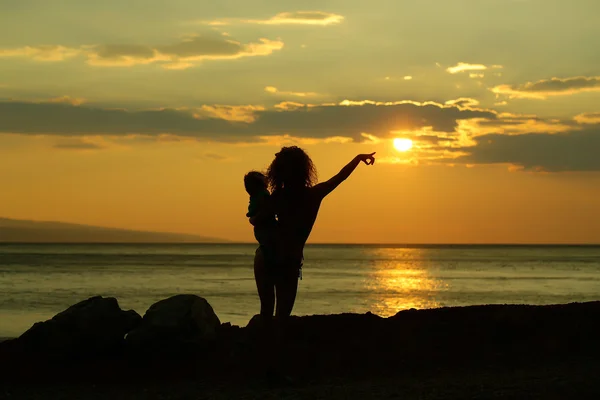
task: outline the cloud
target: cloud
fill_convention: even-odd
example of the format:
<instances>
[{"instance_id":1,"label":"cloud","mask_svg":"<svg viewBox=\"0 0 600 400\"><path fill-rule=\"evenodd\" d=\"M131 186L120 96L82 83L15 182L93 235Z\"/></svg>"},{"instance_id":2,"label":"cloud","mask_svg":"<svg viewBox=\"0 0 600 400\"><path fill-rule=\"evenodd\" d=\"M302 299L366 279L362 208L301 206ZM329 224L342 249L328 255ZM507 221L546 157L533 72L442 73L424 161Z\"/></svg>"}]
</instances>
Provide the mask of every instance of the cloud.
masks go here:
<instances>
[{"instance_id":1,"label":"cloud","mask_svg":"<svg viewBox=\"0 0 600 400\"><path fill-rule=\"evenodd\" d=\"M69 96L60 96L62 97L58 97L52 98L47 100L47 102L56 103L67 103L73 105L80 105L84 103L85 103L85 99L81 98L76 98Z\"/></svg>"},{"instance_id":2,"label":"cloud","mask_svg":"<svg viewBox=\"0 0 600 400\"><path fill-rule=\"evenodd\" d=\"M494 69L503 68L503 66L499 65L495 65L487 66L483 64L474 64L459 62L457 65L447 68L446 71L452 74L455 74L470 71L482 71L490 69ZM471 74L471 77L479 77L480 74Z\"/></svg>"},{"instance_id":3,"label":"cloud","mask_svg":"<svg viewBox=\"0 0 600 400\"><path fill-rule=\"evenodd\" d=\"M306 97L315 97L319 96L319 94L314 92L301 92L285 91L281 91L277 88L272 86L267 86L264 90L268 93L275 95L285 96Z\"/></svg>"},{"instance_id":4,"label":"cloud","mask_svg":"<svg viewBox=\"0 0 600 400\"><path fill-rule=\"evenodd\" d=\"M286 135L264 136L257 137L260 141L256 142L262 145L279 146L290 146L294 145L299 146L334 143L339 143L341 144L354 142L352 138L335 136L322 138L306 137L296 137L285 134ZM245 146L248 143L244 143Z\"/></svg>"},{"instance_id":5,"label":"cloud","mask_svg":"<svg viewBox=\"0 0 600 400\"><path fill-rule=\"evenodd\" d=\"M399 77L399 78L387 76L384 77L384 80L389 81L394 80L392 81L397 81L398 79L406 81L409 81L413 79L413 76L407 75L405 76Z\"/></svg>"},{"instance_id":6,"label":"cloud","mask_svg":"<svg viewBox=\"0 0 600 400\"><path fill-rule=\"evenodd\" d=\"M394 156L380 157L377 162L387 164L397 164L412 165L414 166L422 164L439 164L440 160L445 158L456 157L455 153L460 154L457 149L450 147L446 144L440 145L436 145L433 139L429 144L426 140L418 142L413 139L413 148L408 152L399 154Z\"/></svg>"},{"instance_id":7,"label":"cloud","mask_svg":"<svg viewBox=\"0 0 600 400\"><path fill-rule=\"evenodd\" d=\"M94 108L90 106L61 103L0 102L0 132L28 134L49 134L65 136L104 135L157 135L166 134L228 142L255 140L259 137L289 135L295 137L323 139L333 137L344 137L362 141L364 133L376 136L386 137L399 130L416 130L427 126L438 132L453 132L462 121L476 118L495 119L497 114L488 110L466 109L455 106L428 102L423 103L408 101L391 102L347 101L322 105L297 105L287 108L264 109L256 106L208 106L192 109L161 109L134 111L119 109Z\"/></svg>"},{"instance_id":8,"label":"cloud","mask_svg":"<svg viewBox=\"0 0 600 400\"><path fill-rule=\"evenodd\" d=\"M134 110L95 108L88 104L74 104L70 101L52 102L0 102L0 133L40 135L54 135L60 139L56 147L66 149L102 149L106 143L146 141L193 141L280 145L288 143L299 144L364 142L381 143L395 137L407 137L415 142L410 154L390 158L389 163L418 164L508 164L524 170L556 172L567 171L600 171L600 157L596 156L600 145L600 113L585 113L568 120L546 119L535 116L504 113L475 108L478 104L473 99L461 98L444 103L410 101L378 102L368 100L321 104L281 103L275 109L252 105L207 105L197 108ZM208 152L203 155L204 159L220 161L220 155Z\"/></svg>"},{"instance_id":9,"label":"cloud","mask_svg":"<svg viewBox=\"0 0 600 400\"><path fill-rule=\"evenodd\" d=\"M394 138L406 138L411 140L413 144L410 154L413 156L418 156L419 159L429 158L434 155L441 158L443 152L450 151L454 152L461 147L470 145L461 138L461 133L458 129L451 132L436 131L431 127L424 127L416 130L406 131L400 131L394 132ZM427 155L427 157L422 156Z\"/></svg>"},{"instance_id":10,"label":"cloud","mask_svg":"<svg viewBox=\"0 0 600 400\"><path fill-rule=\"evenodd\" d=\"M451 160L455 163L478 164L511 164L519 169L531 171L559 172L572 171L600 171L600 158L597 153L600 148L600 124L586 129L554 134L531 133L519 135L492 134L475 137L476 146L463 149L469 153Z\"/></svg>"},{"instance_id":11,"label":"cloud","mask_svg":"<svg viewBox=\"0 0 600 400\"><path fill-rule=\"evenodd\" d=\"M470 98L460 98L453 100L449 100L444 103L447 105L452 105L462 107L475 107L479 105L480 103L478 100Z\"/></svg>"},{"instance_id":12,"label":"cloud","mask_svg":"<svg viewBox=\"0 0 600 400\"><path fill-rule=\"evenodd\" d=\"M230 157L221 154L208 152L199 155L198 158L202 160L214 161L219 162L228 161Z\"/></svg>"},{"instance_id":13,"label":"cloud","mask_svg":"<svg viewBox=\"0 0 600 400\"><path fill-rule=\"evenodd\" d=\"M30 58L37 61L42 61L51 62L62 61L80 55L83 49L75 48L71 48L59 45L42 45L40 46L27 46L19 48L9 49L0 49L0 58L5 57L19 57Z\"/></svg>"},{"instance_id":14,"label":"cloud","mask_svg":"<svg viewBox=\"0 0 600 400\"><path fill-rule=\"evenodd\" d=\"M575 121L580 124L600 124L600 112L595 112L591 113L583 113L576 116L574 118Z\"/></svg>"},{"instance_id":15,"label":"cloud","mask_svg":"<svg viewBox=\"0 0 600 400\"><path fill-rule=\"evenodd\" d=\"M283 48L284 43L278 40L270 40L262 37L258 42L242 43L234 40L225 35L193 35L172 44L155 46L132 44L118 44L88 45L77 48L69 48L58 46L27 47L15 49L0 49L0 57L25 57L41 61L63 61L68 58L78 55L84 55L87 59L87 63L94 66L113 67L123 67L159 63L166 69L184 69L206 60L228 60L254 56L265 56Z\"/></svg>"},{"instance_id":16,"label":"cloud","mask_svg":"<svg viewBox=\"0 0 600 400\"><path fill-rule=\"evenodd\" d=\"M98 150L106 148L105 144L91 142L81 139L73 138L68 139L64 139L53 145L53 147L58 149L71 150Z\"/></svg>"},{"instance_id":17,"label":"cloud","mask_svg":"<svg viewBox=\"0 0 600 400\"><path fill-rule=\"evenodd\" d=\"M344 20L344 17L338 14L331 13L320 11L296 11L294 12L282 12L270 18L262 20L260 19L222 19L210 21L201 21L201 23L213 26L221 26L239 23L267 25L318 25L322 26L338 24Z\"/></svg>"},{"instance_id":18,"label":"cloud","mask_svg":"<svg viewBox=\"0 0 600 400\"><path fill-rule=\"evenodd\" d=\"M459 120L456 129L451 132L438 131L430 127L425 127L417 130L398 132L401 137L410 138L413 142L413 148L410 153L390 159L389 163L428 164L442 164L447 165L464 164L473 166L477 164L508 164L513 169L554 172L569 171L594 170L595 165L586 146L597 146L594 135L599 131L589 130L572 120L543 119L533 115L519 115L508 113L497 113L495 119L479 118ZM561 148L568 154L557 154Z\"/></svg>"},{"instance_id":19,"label":"cloud","mask_svg":"<svg viewBox=\"0 0 600 400\"><path fill-rule=\"evenodd\" d=\"M274 106L274 108L279 110L290 111L296 109L301 109L307 107L305 104L297 102L288 101L284 101L280 103L279 103Z\"/></svg>"},{"instance_id":20,"label":"cloud","mask_svg":"<svg viewBox=\"0 0 600 400\"><path fill-rule=\"evenodd\" d=\"M429 128L422 129L418 132L407 132L406 137L412 138L414 145L413 158L416 164L443 164L447 165L464 164L471 166L479 164L507 164L513 170L554 172L577 171L600 171L600 158L596 154L600 144L600 123L594 123L595 113L582 114L587 124L583 126L572 120L544 119L533 115L519 115L508 113L498 113L495 119L479 118L459 121L459 125L454 132L439 132Z\"/></svg>"},{"instance_id":21,"label":"cloud","mask_svg":"<svg viewBox=\"0 0 600 400\"><path fill-rule=\"evenodd\" d=\"M377 158L377 163L380 164L410 164L417 165L418 163L415 158L411 157L388 156L383 156L385 157L381 157Z\"/></svg>"},{"instance_id":22,"label":"cloud","mask_svg":"<svg viewBox=\"0 0 600 400\"><path fill-rule=\"evenodd\" d=\"M435 143L437 144L441 142L453 142L459 140L455 137L449 136L440 136L433 134L417 134L413 135L407 135L412 140L425 143Z\"/></svg>"},{"instance_id":23,"label":"cloud","mask_svg":"<svg viewBox=\"0 0 600 400\"><path fill-rule=\"evenodd\" d=\"M280 41L261 38L259 42L244 44L231 39L224 35L195 35L173 44L151 47L126 45L128 46L115 45L111 46L107 45L97 47L88 53L88 63L92 65L107 66L130 66L139 64L162 63L166 69L183 69L188 68L199 62L207 60L223 60L254 56L265 56L283 48L284 44Z\"/></svg>"},{"instance_id":24,"label":"cloud","mask_svg":"<svg viewBox=\"0 0 600 400\"><path fill-rule=\"evenodd\" d=\"M495 114L491 111L481 110L463 110L453 106L447 106L431 102L422 103L409 101L390 102L356 101L345 100L337 104L321 105L315 105L293 108L287 111L267 111L260 114L253 128L274 133L283 133L298 137L330 137L337 136L350 137L356 140L361 140L363 133L385 137L390 136L394 131L419 129L426 126L430 126L437 131L453 132L460 120L474 118L495 118Z\"/></svg>"},{"instance_id":25,"label":"cloud","mask_svg":"<svg viewBox=\"0 0 600 400\"><path fill-rule=\"evenodd\" d=\"M592 77L578 76L580 77L562 78L553 78L534 82L530 82L520 85L499 85L490 90L497 95L505 95L511 98L536 99L545 99L550 96L558 96L569 95L582 92L600 91L600 76Z\"/></svg>"},{"instance_id":26,"label":"cloud","mask_svg":"<svg viewBox=\"0 0 600 400\"><path fill-rule=\"evenodd\" d=\"M265 110L265 108L261 106L248 105L244 106L216 105L203 105L192 115L196 118L201 119L213 118L222 119L229 121L243 122L250 123L254 122L256 118L256 112Z\"/></svg>"},{"instance_id":27,"label":"cloud","mask_svg":"<svg viewBox=\"0 0 600 400\"><path fill-rule=\"evenodd\" d=\"M364 141L371 143L376 144L381 142L381 139L374 135L373 135L366 133L362 132L364 133L361 133L361 137L362 137Z\"/></svg>"},{"instance_id":28,"label":"cloud","mask_svg":"<svg viewBox=\"0 0 600 400\"><path fill-rule=\"evenodd\" d=\"M569 120L549 119L543 119L533 115L527 115L507 113L498 113L496 120L478 120L468 121L467 123L472 124L478 135L493 133L499 133L509 135L515 135L529 133L555 133L566 132L577 128L576 124Z\"/></svg>"}]
</instances>

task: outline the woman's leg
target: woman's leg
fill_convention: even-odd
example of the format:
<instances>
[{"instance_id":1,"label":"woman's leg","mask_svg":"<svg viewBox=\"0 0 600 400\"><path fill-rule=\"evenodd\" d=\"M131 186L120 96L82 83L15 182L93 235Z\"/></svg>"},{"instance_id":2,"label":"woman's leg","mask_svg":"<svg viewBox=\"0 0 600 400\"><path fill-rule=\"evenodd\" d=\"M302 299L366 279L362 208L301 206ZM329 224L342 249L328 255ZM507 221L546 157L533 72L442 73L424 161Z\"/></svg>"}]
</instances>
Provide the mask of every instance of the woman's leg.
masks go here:
<instances>
[{"instance_id":1,"label":"woman's leg","mask_svg":"<svg viewBox=\"0 0 600 400\"><path fill-rule=\"evenodd\" d=\"M257 364L258 370L264 370L268 379L273 379L272 376L276 376L277 366L277 357L276 338L274 335L272 323L275 304L275 287L274 278L267 268L265 261L264 249L260 245L255 254L254 263L254 274L261 305L260 310L261 317L259 327L258 345Z\"/></svg>"},{"instance_id":2,"label":"woman's leg","mask_svg":"<svg viewBox=\"0 0 600 400\"><path fill-rule=\"evenodd\" d=\"M268 273L265 264L264 254L260 246L255 252L254 265L254 274L261 305L260 310L260 316L267 318L272 318L275 306L275 288L273 278Z\"/></svg>"},{"instance_id":3,"label":"woman's leg","mask_svg":"<svg viewBox=\"0 0 600 400\"><path fill-rule=\"evenodd\" d=\"M276 314L277 319L281 320L285 319L291 315L294 305L297 293L299 273L299 269L294 266L286 265L284 269L280 273L275 284L277 301Z\"/></svg>"},{"instance_id":4,"label":"woman's leg","mask_svg":"<svg viewBox=\"0 0 600 400\"><path fill-rule=\"evenodd\" d=\"M271 360L272 365L271 374L271 378L280 383L289 383L289 378L285 374L289 361L292 357L289 348L287 344L290 339L289 333L289 318L292 312L296 297L298 284L298 270L290 267L289 265L283 264L278 272L275 285L276 291L276 325L274 326L272 351Z\"/></svg>"}]
</instances>

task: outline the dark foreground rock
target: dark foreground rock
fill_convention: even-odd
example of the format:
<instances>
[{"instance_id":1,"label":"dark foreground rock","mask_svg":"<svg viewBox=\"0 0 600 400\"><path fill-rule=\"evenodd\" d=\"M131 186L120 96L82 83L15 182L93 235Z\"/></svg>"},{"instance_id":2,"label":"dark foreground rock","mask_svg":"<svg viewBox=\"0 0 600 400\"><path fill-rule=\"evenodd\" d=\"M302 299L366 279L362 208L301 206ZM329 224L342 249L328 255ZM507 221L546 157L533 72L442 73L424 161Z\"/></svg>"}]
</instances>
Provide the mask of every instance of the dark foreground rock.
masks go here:
<instances>
[{"instance_id":1,"label":"dark foreground rock","mask_svg":"<svg viewBox=\"0 0 600 400\"><path fill-rule=\"evenodd\" d=\"M140 352L146 355L150 352L160 354L187 353L191 348L209 345L216 340L221 324L211 305L203 298L195 295L187 294L181 294L162 300L152 305L146 312L141 323L138 327L127 334L126 341L132 351Z\"/></svg>"},{"instance_id":2,"label":"dark foreground rock","mask_svg":"<svg viewBox=\"0 0 600 400\"><path fill-rule=\"evenodd\" d=\"M600 302L545 306L481 306L400 312L391 318L382 318L372 314L348 314L292 318L288 325L267 330L264 324L253 324L249 329L221 324L215 340L198 352L194 344L189 344L189 352L177 354L176 358L155 354L143 357L124 348L120 354L58 363L45 359L41 352L34 357L22 354L10 342L0 343L0 376L11 384L6 391L14 395L25 393L25 386L44 388L45 393L60 393L63 398L225 398L417 398L424 399L475 398L541 398L545 399L600 398L600 385L597 378L600 374ZM291 378L291 384L286 380L273 381L267 371L274 365L275 371ZM268 384L288 382L287 388L272 388Z\"/></svg>"},{"instance_id":3,"label":"dark foreground rock","mask_svg":"<svg viewBox=\"0 0 600 400\"><path fill-rule=\"evenodd\" d=\"M116 298L105 298L97 296L76 304L46 321L35 324L15 341L25 351L35 354L49 354L53 355L90 358L95 356L118 352L123 344L125 334L137 326L141 321L141 316L134 311L122 311Z\"/></svg>"}]
</instances>

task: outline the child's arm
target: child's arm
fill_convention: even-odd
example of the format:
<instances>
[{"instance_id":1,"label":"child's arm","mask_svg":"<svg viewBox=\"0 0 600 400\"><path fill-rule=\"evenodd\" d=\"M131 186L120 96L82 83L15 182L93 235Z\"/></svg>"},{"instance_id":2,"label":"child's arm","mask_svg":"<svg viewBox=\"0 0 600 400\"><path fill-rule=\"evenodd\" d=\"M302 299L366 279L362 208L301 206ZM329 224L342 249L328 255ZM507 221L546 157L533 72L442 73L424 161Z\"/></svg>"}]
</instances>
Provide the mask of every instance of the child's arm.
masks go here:
<instances>
[{"instance_id":1,"label":"child's arm","mask_svg":"<svg viewBox=\"0 0 600 400\"><path fill-rule=\"evenodd\" d=\"M248 213L247 211L246 217L251 217L255 215L258 208L257 199L253 197L250 197L248 208Z\"/></svg>"}]
</instances>

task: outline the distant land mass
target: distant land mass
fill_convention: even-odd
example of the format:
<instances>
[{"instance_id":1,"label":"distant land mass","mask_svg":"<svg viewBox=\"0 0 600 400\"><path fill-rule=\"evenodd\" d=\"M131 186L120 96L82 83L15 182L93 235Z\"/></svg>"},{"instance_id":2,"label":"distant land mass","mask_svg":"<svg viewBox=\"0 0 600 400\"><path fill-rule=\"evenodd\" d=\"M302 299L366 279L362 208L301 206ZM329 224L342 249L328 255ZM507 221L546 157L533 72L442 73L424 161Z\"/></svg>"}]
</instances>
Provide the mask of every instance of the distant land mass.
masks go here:
<instances>
[{"instance_id":1,"label":"distant land mass","mask_svg":"<svg viewBox=\"0 0 600 400\"><path fill-rule=\"evenodd\" d=\"M131 230L49 221L37 221L0 218L0 243L121 243L224 243L229 242L223 239L188 234Z\"/></svg>"}]
</instances>

